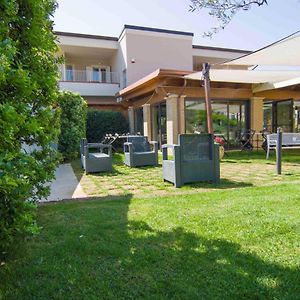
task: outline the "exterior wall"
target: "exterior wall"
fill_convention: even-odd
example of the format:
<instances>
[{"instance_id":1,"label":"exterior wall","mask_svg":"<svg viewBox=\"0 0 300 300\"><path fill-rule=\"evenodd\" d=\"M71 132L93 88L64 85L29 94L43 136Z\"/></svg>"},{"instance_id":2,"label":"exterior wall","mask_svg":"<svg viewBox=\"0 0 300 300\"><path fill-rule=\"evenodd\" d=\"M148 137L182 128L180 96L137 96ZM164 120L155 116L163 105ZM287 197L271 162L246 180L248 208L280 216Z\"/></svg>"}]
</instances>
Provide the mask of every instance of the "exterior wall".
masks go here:
<instances>
[{"instance_id":1,"label":"exterior wall","mask_svg":"<svg viewBox=\"0 0 300 300\"><path fill-rule=\"evenodd\" d=\"M103 110L116 111L121 112L127 119L128 117L128 112L126 108L116 102L114 97L99 97L87 96L82 97L87 101L88 107L91 108L99 110Z\"/></svg>"},{"instance_id":2,"label":"exterior wall","mask_svg":"<svg viewBox=\"0 0 300 300\"><path fill-rule=\"evenodd\" d=\"M193 70L192 47L192 36L188 36L153 32L142 31L126 29L124 33L126 36L126 47L127 51L125 56L127 65L127 81L128 85L138 80L159 68L191 71ZM130 62L134 59L135 63Z\"/></svg>"},{"instance_id":3,"label":"exterior wall","mask_svg":"<svg viewBox=\"0 0 300 300\"><path fill-rule=\"evenodd\" d=\"M193 59L193 67L194 71L197 71L202 70L202 64L206 62L212 64L220 64L226 61L237 58L247 53L247 51L241 51L229 49L219 49L212 47L204 47L194 46L192 51ZM242 66L230 66L231 69L245 69L248 67ZM219 66L214 66L215 68ZM228 66L226 67L223 68L228 68Z\"/></svg>"},{"instance_id":4,"label":"exterior wall","mask_svg":"<svg viewBox=\"0 0 300 300\"><path fill-rule=\"evenodd\" d=\"M83 37L82 35L78 36L68 36L62 35L58 33L58 38L59 42L58 43L59 45L70 46L75 46L88 47L99 48L114 49L118 49L118 41L110 40L106 40L105 38L101 39L97 38L91 38Z\"/></svg>"},{"instance_id":5,"label":"exterior wall","mask_svg":"<svg viewBox=\"0 0 300 300\"><path fill-rule=\"evenodd\" d=\"M62 90L67 90L71 91L76 92L83 96L114 96L119 90L119 85L117 84L107 83L103 83L81 82L66 82L63 81L59 82L59 89Z\"/></svg>"},{"instance_id":6,"label":"exterior wall","mask_svg":"<svg viewBox=\"0 0 300 300\"><path fill-rule=\"evenodd\" d=\"M128 69L127 68L127 38L126 36L122 36L119 41L118 48L118 50L114 55L111 62L112 72L115 72L119 74L120 83L120 87L121 89L125 87L124 81L128 78L124 79L123 76L123 71Z\"/></svg>"},{"instance_id":7,"label":"exterior wall","mask_svg":"<svg viewBox=\"0 0 300 300\"><path fill-rule=\"evenodd\" d=\"M65 59L65 65L73 65L75 70L86 70L87 67L94 66L104 67L105 66L111 66L112 63L112 59L104 59L100 57L98 58L90 58L87 52L87 56L85 58L77 57L79 58L68 57L66 54Z\"/></svg>"},{"instance_id":8,"label":"exterior wall","mask_svg":"<svg viewBox=\"0 0 300 300\"><path fill-rule=\"evenodd\" d=\"M121 107L120 106L110 105L101 105L91 104L93 105L88 105L89 108L104 111L116 111L122 113L127 120L128 118L128 112Z\"/></svg>"}]
</instances>

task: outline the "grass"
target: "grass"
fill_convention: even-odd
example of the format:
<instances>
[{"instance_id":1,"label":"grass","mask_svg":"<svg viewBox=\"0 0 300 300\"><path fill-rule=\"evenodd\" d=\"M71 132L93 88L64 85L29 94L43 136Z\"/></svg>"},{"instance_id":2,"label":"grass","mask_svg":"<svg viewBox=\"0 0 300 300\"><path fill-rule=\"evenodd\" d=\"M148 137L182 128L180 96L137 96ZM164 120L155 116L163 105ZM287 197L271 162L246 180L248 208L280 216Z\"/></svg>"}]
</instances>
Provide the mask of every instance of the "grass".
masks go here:
<instances>
[{"instance_id":1,"label":"grass","mask_svg":"<svg viewBox=\"0 0 300 300\"><path fill-rule=\"evenodd\" d=\"M299 175L290 180L288 174L286 180L261 186L254 178L252 185L223 188L196 187L195 190L205 188L206 192L194 192L193 186L188 186L181 193L162 196L153 193L151 197L127 192L120 196L109 195L84 201L70 201L40 206L38 210L38 223L41 228L40 234L30 238L25 242L15 246L5 265L0 268L0 299L157 299L300 299L300 196ZM252 161L248 154L233 154L222 163L226 167L239 166L239 174ZM288 157L289 162L284 164L283 169L289 165L299 168L296 157ZM260 155L252 160L263 169L266 163ZM97 180L105 177L96 176Z\"/></svg>"}]
</instances>

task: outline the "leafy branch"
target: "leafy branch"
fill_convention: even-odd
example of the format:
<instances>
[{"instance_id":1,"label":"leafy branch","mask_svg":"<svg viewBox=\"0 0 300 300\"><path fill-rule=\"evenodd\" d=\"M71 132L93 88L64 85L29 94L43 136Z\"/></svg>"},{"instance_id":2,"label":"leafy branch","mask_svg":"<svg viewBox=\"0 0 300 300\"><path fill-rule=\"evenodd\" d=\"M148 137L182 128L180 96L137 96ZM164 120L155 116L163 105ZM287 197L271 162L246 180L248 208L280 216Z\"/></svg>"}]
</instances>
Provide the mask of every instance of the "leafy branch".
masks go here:
<instances>
[{"instance_id":1,"label":"leafy branch","mask_svg":"<svg viewBox=\"0 0 300 300\"><path fill-rule=\"evenodd\" d=\"M239 0L241 1L235 0L190 0L191 2L190 7L190 11L193 12L197 10L205 9L209 9L209 15L215 18L219 21L219 25L215 27L212 27L210 31L204 33L204 37L210 37L210 38L228 25L236 13L241 10L247 11L254 5L260 6L268 4L267 0Z\"/></svg>"}]
</instances>

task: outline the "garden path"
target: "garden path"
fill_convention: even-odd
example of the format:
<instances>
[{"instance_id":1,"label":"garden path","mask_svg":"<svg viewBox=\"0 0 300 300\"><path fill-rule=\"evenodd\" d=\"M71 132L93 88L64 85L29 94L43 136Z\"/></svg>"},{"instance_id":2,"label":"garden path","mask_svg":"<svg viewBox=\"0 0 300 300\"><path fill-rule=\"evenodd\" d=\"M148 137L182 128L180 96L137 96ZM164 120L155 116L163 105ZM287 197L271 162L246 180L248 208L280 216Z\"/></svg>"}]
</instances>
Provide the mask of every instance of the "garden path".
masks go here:
<instances>
[{"instance_id":1,"label":"garden path","mask_svg":"<svg viewBox=\"0 0 300 300\"><path fill-rule=\"evenodd\" d=\"M83 191L80 182L78 181L70 164L69 163L65 164L60 164L55 173L55 179L50 184L50 196L46 199L41 199L40 202L61 201L61 200L77 198L84 198L88 196Z\"/></svg>"}]
</instances>

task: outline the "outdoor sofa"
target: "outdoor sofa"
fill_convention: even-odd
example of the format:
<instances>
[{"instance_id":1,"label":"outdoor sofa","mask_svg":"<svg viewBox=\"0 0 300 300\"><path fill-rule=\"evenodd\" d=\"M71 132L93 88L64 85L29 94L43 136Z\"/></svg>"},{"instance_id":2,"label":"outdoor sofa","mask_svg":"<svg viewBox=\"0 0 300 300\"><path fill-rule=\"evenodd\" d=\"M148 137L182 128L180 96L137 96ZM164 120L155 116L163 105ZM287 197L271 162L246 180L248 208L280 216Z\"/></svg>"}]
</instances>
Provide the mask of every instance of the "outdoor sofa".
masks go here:
<instances>
[{"instance_id":1,"label":"outdoor sofa","mask_svg":"<svg viewBox=\"0 0 300 300\"><path fill-rule=\"evenodd\" d=\"M158 165L158 143L155 141L151 141L149 142L147 136L127 136L127 142L124 143L124 149L125 159L124 163L128 166L132 167L145 166L154 166Z\"/></svg>"},{"instance_id":2,"label":"outdoor sofa","mask_svg":"<svg viewBox=\"0 0 300 300\"><path fill-rule=\"evenodd\" d=\"M80 147L81 164L86 173L92 173L108 171L112 171L112 149L111 145L109 145L98 143L88 143L86 139L82 137Z\"/></svg>"},{"instance_id":3,"label":"outdoor sofa","mask_svg":"<svg viewBox=\"0 0 300 300\"><path fill-rule=\"evenodd\" d=\"M162 145L163 161L163 179L170 182L174 183L175 187L180 187L184 184L202 181L210 181L214 183L218 183L220 179L219 145L214 142L214 136L210 134L180 134L178 137L178 145ZM173 156L171 161L168 151L169 149L173 149Z\"/></svg>"}]
</instances>

